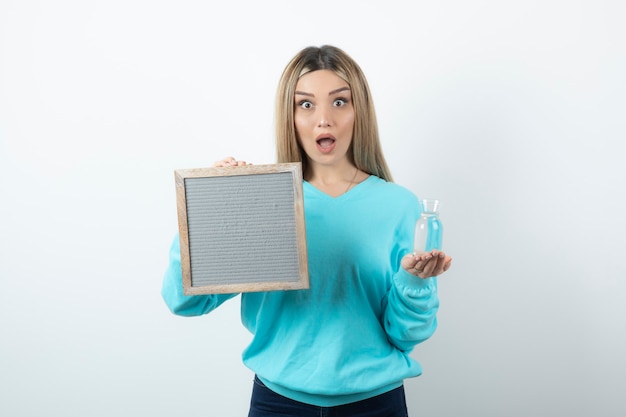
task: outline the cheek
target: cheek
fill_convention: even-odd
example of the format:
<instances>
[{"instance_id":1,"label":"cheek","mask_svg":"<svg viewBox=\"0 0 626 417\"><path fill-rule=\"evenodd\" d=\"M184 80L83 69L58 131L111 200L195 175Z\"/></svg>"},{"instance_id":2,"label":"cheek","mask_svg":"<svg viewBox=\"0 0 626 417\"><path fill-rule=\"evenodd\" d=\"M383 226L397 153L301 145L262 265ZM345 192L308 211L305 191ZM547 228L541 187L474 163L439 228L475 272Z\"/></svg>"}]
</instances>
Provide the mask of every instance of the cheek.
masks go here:
<instances>
[{"instance_id":1,"label":"cheek","mask_svg":"<svg viewBox=\"0 0 626 417\"><path fill-rule=\"evenodd\" d=\"M302 138L304 134L303 130L301 129L297 120L298 119L294 120L295 134L297 143L301 146L303 146L302 139Z\"/></svg>"},{"instance_id":2,"label":"cheek","mask_svg":"<svg viewBox=\"0 0 626 417\"><path fill-rule=\"evenodd\" d=\"M344 119L343 124L345 130L350 133L350 137L352 134L354 129L355 119L354 114L351 114Z\"/></svg>"},{"instance_id":3,"label":"cheek","mask_svg":"<svg viewBox=\"0 0 626 417\"><path fill-rule=\"evenodd\" d=\"M307 120L306 118L301 116L301 115L296 114L295 116L294 114L294 125L297 135L300 136L306 134L306 130L308 125Z\"/></svg>"}]
</instances>

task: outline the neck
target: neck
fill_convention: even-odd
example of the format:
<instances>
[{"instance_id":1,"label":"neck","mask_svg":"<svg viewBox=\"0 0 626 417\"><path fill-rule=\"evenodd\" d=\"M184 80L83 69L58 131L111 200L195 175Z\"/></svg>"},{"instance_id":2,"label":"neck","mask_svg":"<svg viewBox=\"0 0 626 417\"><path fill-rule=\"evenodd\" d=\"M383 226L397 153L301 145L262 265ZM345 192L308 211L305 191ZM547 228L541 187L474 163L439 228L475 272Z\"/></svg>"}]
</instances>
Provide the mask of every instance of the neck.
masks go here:
<instances>
[{"instance_id":1,"label":"neck","mask_svg":"<svg viewBox=\"0 0 626 417\"><path fill-rule=\"evenodd\" d=\"M312 163L309 163L305 177L306 181L317 183L322 183L327 185L331 185L342 182L350 181L354 176L357 169L352 163L347 161L339 165L324 165Z\"/></svg>"},{"instance_id":2,"label":"neck","mask_svg":"<svg viewBox=\"0 0 626 417\"><path fill-rule=\"evenodd\" d=\"M361 182L368 176L351 163L346 163L340 167L336 166L309 166L305 178L308 182L320 190L334 197L344 194L349 191L352 187Z\"/></svg>"}]
</instances>

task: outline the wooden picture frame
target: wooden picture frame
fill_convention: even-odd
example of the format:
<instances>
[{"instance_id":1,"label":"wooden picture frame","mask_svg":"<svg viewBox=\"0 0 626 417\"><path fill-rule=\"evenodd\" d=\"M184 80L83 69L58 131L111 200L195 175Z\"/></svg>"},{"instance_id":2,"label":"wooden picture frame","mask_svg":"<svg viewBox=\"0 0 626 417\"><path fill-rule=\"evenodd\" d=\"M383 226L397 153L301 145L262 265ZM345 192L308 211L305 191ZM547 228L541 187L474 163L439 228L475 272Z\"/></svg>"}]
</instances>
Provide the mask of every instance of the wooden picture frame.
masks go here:
<instances>
[{"instance_id":1,"label":"wooden picture frame","mask_svg":"<svg viewBox=\"0 0 626 417\"><path fill-rule=\"evenodd\" d=\"M302 185L302 169L300 163L283 163L279 164L185 169L175 170L175 179L184 295L189 295L308 289L309 284Z\"/></svg>"}]
</instances>

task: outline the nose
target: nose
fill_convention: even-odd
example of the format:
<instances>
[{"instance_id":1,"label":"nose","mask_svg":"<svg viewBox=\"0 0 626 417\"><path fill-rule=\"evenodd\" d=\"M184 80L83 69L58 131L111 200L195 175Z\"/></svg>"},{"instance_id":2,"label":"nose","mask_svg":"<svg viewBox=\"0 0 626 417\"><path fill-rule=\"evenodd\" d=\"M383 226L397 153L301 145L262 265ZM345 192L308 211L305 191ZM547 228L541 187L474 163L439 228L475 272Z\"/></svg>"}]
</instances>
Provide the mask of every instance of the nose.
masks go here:
<instances>
[{"instance_id":1,"label":"nose","mask_svg":"<svg viewBox=\"0 0 626 417\"><path fill-rule=\"evenodd\" d=\"M323 128L331 126L330 125L330 123L325 119L323 119L319 121L318 126Z\"/></svg>"},{"instance_id":2,"label":"nose","mask_svg":"<svg viewBox=\"0 0 626 417\"><path fill-rule=\"evenodd\" d=\"M319 115L318 113L319 118L318 127L326 128L331 126L330 119L330 111L324 107L319 107Z\"/></svg>"}]
</instances>

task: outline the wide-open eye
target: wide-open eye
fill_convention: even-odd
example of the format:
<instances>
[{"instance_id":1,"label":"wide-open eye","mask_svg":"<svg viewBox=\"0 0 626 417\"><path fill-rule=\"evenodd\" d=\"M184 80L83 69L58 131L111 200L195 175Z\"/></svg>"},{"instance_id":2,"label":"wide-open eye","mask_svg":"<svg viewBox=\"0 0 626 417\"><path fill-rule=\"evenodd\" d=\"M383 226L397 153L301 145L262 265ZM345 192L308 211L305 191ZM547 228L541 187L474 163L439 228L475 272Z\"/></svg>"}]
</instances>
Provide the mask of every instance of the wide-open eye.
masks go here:
<instances>
[{"instance_id":1,"label":"wide-open eye","mask_svg":"<svg viewBox=\"0 0 626 417\"><path fill-rule=\"evenodd\" d=\"M310 101L306 100L303 100L298 103L298 106L303 109L309 109L313 107L313 105Z\"/></svg>"},{"instance_id":2,"label":"wide-open eye","mask_svg":"<svg viewBox=\"0 0 626 417\"><path fill-rule=\"evenodd\" d=\"M344 98L338 98L333 101L333 106L337 107L341 107L347 104L348 102L348 100Z\"/></svg>"}]
</instances>

